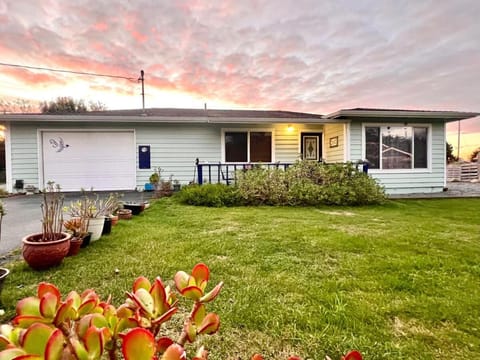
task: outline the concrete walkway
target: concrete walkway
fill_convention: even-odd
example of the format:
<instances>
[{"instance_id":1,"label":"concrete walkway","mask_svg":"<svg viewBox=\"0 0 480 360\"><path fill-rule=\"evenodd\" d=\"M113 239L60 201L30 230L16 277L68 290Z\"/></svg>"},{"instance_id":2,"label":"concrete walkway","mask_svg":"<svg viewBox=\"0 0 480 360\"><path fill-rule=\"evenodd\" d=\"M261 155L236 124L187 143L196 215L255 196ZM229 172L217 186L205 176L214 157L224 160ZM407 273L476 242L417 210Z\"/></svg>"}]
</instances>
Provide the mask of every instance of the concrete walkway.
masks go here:
<instances>
[{"instance_id":1,"label":"concrete walkway","mask_svg":"<svg viewBox=\"0 0 480 360\"><path fill-rule=\"evenodd\" d=\"M459 198L480 197L480 182L448 182L446 191L438 193L426 193L420 194L400 195L396 195L390 196L391 199L412 198L420 199L421 198Z\"/></svg>"},{"instance_id":2,"label":"concrete walkway","mask_svg":"<svg viewBox=\"0 0 480 360\"><path fill-rule=\"evenodd\" d=\"M41 210L40 205L42 201L42 194L35 194L33 195L17 195L2 199L6 208L7 212L3 219L1 232L0 249L0 255L5 254L13 250L20 248L22 244L21 240L23 236L36 232L41 231ZM123 193L122 201L129 201L136 202L150 200L153 193L129 191ZM80 193L67 193L65 196L64 204L67 205L79 198ZM98 192L99 196L106 196L110 193L102 193Z\"/></svg>"}]
</instances>

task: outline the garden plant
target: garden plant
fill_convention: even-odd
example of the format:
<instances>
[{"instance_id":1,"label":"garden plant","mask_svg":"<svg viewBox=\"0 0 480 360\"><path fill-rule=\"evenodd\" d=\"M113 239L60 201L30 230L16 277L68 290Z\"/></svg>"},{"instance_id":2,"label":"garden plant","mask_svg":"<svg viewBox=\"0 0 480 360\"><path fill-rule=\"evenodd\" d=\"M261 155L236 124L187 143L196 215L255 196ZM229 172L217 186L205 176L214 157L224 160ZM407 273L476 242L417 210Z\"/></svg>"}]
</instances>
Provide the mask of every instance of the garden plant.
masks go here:
<instances>
[{"instance_id":1,"label":"garden plant","mask_svg":"<svg viewBox=\"0 0 480 360\"><path fill-rule=\"evenodd\" d=\"M121 350L124 360L187 360L187 354L185 348L187 343L194 343L199 335L216 333L220 326L219 316L214 313L207 313L206 304L213 301L219 294L223 286L223 282L218 283L212 290L206 292L210 274L209 268L203 262L195 265L190 275L181 270L173 277L179 296L193 302L192 310L185 318L179 337L175 341L163 334L164 326L177 311L177 295L157 277L152 284L146 277L138 277L134 282L131 292L126 292L127 300L116 309L109 299L103 302L93 289L84 290L81 294L72 290L63 300L59 290L55 285L42 281L38 286L36 296L31 296L19 301L16 308L16 315L11 324L5 324L0 327L0 360L58 360L67 359L90 360L101 359L105 353L110 360L118 359L117 351ZM208 351L201 345L191 360L208 360ZM361 354L353 350L342 358L346 360L362 360ZM251 360L262 360L263 356L255 354ZM293 355L290 360L300 359Z\"/></svg>"}]
</instances>

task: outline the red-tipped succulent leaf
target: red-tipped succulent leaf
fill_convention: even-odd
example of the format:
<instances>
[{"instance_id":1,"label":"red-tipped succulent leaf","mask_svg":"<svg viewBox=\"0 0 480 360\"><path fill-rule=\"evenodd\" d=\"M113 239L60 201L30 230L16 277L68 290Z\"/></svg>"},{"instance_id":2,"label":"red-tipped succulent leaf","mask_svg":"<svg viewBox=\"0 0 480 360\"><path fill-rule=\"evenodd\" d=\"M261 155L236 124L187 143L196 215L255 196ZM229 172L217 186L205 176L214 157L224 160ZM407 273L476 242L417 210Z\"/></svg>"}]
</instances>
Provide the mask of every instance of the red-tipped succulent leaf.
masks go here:
<instances>
[{"instance_id":1,"label":"red-tipped succulent leaf","mask_svg":"<svg viewBox=\"0 0 480 360\"><path fill-rule=\"evenodd\" d=\"M344 360L363 360L361 353L355 350L353 350L349 352L343 357L341 358Z\"/></svg>"},{"instance_id":2,"label":"red-tipped succulent leaf","mask_svg":"<svg viewBox=\"0 0 480 360\"><path fill-rule=\"evenodd\" d=\"M186 353L183 347L177 344L171 344L166 350L163 354L161 358L161 360L186 360Z\"/></svg>"},{"instance_id":3,"label":"red-tipped succulent leaf","mask_svg":"<svg viewBox=\"0 0 480 360\"><path fill-rule=\"evenodd\" d=\"M126 334L122 336L123 340L122 345L122 352L125 360L151 360L155 358L156 346L155 340L153 334L149 331L145 329L140 328L136 328L131 330Z\"/></svg>"}]
</instances>

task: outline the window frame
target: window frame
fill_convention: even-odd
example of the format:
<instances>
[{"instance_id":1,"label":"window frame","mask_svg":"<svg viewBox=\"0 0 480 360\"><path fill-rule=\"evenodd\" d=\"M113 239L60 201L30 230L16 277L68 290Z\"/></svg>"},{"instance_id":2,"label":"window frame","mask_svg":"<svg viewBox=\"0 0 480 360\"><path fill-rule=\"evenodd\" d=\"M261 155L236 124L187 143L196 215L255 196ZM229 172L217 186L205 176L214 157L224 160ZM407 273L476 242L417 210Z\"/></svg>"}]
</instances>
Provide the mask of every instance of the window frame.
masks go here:
<instances>
[{"instance_id":1,"label":"window frame","mask_svg":"<svg viewBox=\"0 0 480 360\"><path fill-rule=\"evenodd\" d=\"M362 142L361 147L362 159L366 159L366 127L380 127L380 142L382 138L381 127L408 127L412 128L412 154L414 154L414 138L413 136L414 132L413 128L427 128L427 168L414 168L414 156L412 156L412 168L406 169L381 169L382 161L382 153L380 150L379 159L380 169L369 168L369 173L391 173L395 174L406 173L432 173L432 123L407 123L409 124L401 123L362 123Z\"/></svg>"},{"instance_id":2,"label":"window frame","mask_svg":"<svg viewBox=\"0 0 480 360\"><path fill-rule=\"evenodd\" d=\"M275 163L275 132L273 128L252 128L221 128L221 162L228 164L242 164L243 162L226 162L225 141L225 133L230 132L234 132L247 133L247 159L246 163L251 163L250 150L250 132L267 132L271 134L271 163ZM255 162L260 164L263 162Z\"/></svg>"}]
</instances>

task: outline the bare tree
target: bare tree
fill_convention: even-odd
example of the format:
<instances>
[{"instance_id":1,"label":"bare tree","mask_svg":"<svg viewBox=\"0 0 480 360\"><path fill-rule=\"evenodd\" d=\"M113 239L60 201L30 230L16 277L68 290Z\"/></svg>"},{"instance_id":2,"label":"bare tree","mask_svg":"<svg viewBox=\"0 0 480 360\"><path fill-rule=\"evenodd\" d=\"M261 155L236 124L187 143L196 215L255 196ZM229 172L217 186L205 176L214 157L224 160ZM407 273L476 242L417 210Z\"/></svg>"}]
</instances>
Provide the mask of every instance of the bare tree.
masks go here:
<instances>
[{"instance_id":1,"label":"bare tree","mask_svg":"<svg viewBox=\"0 0 480 360\"><path fill-rule=\"evenodd\" d=\"M12 100L0 99L0 111L4 113L32 113L36 107L36 106L33 105L31 101L26 99L25 99L20 98Z\"/></svg>"}]
</instances>

